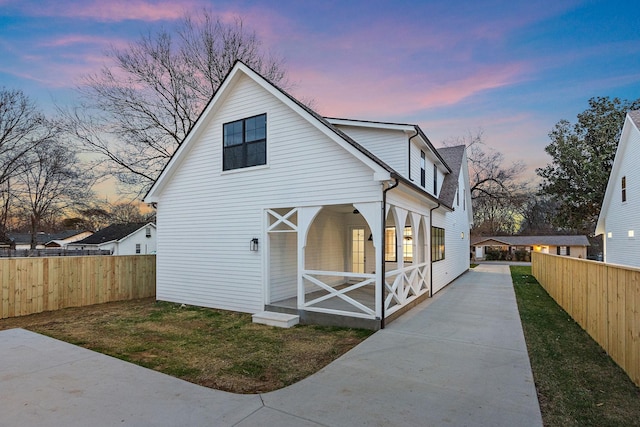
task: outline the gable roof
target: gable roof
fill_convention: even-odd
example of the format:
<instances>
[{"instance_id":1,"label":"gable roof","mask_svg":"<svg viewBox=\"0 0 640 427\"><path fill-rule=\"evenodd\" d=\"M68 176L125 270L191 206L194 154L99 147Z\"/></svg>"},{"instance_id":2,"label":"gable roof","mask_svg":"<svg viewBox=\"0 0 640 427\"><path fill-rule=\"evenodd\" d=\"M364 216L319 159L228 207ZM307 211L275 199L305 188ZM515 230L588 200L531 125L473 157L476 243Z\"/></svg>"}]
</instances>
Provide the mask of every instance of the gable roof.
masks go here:
<instances>
[{"instance_id":1,"label":"gable roof","mask_svg":"<svg viewBox=\"0 0 640 427\"><path fill-rule=\"evenodd\" d=\"M122 240L135 232L147 226L153 226L155 229L155 224L144 222L139 223L113 224L108 226L81 240L73 243L74 245L87 244L100 244Z\"/></svg>"},{"instance_id":2,"label":"gable roof","mask_svg":"<svg viewBox=\"0 0 640 427\"><path fill-rule=\"evenodd\" d=\"M640 110L635 110L627 112L616 151L612 168L610 173L601 208L596 226L595 235L604 234L606 230L605 218L608 212L617 182L622 162L622 156L627 148L630 133L635 132L640 133Z\"/></svg>"},{"instance_id":3,"label":"gable roof","mask_svg":"<svg viewBox=\"0 0 640 427\"><path fill-rule=\"evenodd\" d=\"M478 246L482 243L490 241L494 241L511 246L532 246L536 245L555 246L591 246L586 235L540 235L538 236L478 236L473 238L471 244Z\"/></svg>"},{"instance_id":4,"label":"gable roof","mask_svg":"<svg viewBox=\"0 0 640 427\"><path fill-rule=\"evenodd\" d=\"M188 133L143 199L148 202L156 202L156 193L160 190L189 150L193 142L204 130L205 125L203 123L212 111L216 109L218 103L225 97L227 92L235 81L242 75L249 77L267 91L296 111L310 123L353 154L370 167L388 177L394 172L392 168L332 125L321 116L269 81L241 61L236 62L225 78L219 88L212 97Z\"/></svg>"},{"instance_id":5,"label":"gable roof","mask_svg":"<svg viewBox=\"0 0 640 427\"><path fill-rule=\"evenodd\" d=\"M246 75L263 88L282 101L333 140L373 169L377 180L384 181L393 178L418 191L431 200L452 209L450 205L433 196L400 174L383 161L317 113L240 61L235 63L190 130L143 199L147 203L157 202L157 195L189 150L191 144L203 130L207 116L215 110L217 103L223 99L235 80L241 75ZM429 141L417 125L413 125L415 129L424 139ZM449 170L447 163L443 162L444 166ZM435 149L434 154L439 155Z\"/></svg>"}]
</instances>

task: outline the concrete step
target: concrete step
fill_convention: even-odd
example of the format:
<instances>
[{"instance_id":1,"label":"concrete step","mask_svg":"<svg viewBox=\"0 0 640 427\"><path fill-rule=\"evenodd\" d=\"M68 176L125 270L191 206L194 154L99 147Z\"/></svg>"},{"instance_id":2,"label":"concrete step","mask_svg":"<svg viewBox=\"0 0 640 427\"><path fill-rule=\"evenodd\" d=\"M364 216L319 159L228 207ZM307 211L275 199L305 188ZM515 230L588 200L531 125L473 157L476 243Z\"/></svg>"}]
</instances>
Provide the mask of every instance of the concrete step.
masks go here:
<instances>
[{"instance_id":1,"label":"concrete step","mask_svg":"<svg viewBox=\"0 0 640 427\"><path fill-rule=\"evenodd\" d=\"M253 323L265 324L266 325L287 328L291 327L299 323L299 316L297 315L282 313L268 311L264 311L252 315Z\"/></svg>"}]
</instances>

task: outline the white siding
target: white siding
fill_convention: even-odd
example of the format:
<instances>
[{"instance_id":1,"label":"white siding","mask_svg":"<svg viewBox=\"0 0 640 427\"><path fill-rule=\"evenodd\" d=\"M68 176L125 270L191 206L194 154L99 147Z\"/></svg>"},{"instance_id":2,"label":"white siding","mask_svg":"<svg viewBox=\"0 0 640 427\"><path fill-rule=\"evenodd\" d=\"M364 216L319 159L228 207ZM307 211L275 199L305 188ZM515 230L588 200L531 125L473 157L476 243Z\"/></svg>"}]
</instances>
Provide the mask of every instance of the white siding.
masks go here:
<instances>
[{"instance_id":1,"label":"white siding","mask_svg":"<svg viewBox=\"0 0 640 427\"><path fill-rule=\"evenodd\" d=\"M404 131L374 128L369 128L340 125L335 126L345 133L377 157L386 163L396 171L404 176L408 176L407 164L408 162L408 136ZM415 180L415 176L411 177Z\"/></svg>"},{"instance_id":2,"label":"white siding","mask_svg":"<svg viewBox=\"0 0 640 427\"><path fill-rule=\"evenodd\" d=\"M270 233L270 263L269 267L270 273L270 302L277 301L296 296L297 288L297 233L289 232L285 233Z\"/></svg>"},{"instance_id":3,"label":"white siding","mask_svg":"<svg viewBox=\"0 0 640 427\"><path fill-rule=\"evenodd\" d=\"M640 133L633 127L628 135L624 152L618 152L616 161L622 161L617 175L609 179L613 179L614 189L606 216L605 233L604 237L606 250L606 262L611 263L640 267L640 169L638 165L640 161ZM626 202L622 202L621 191L621 180L624 175L626 179ZM633 230L635 237L629 237L629 230Z\"/></svg>"},{"instance_id":4,"label":"white siding","mask_svg":"<svg viewBox=\"0 0 640 427\"><path fill-rule=\"evenodd\" d=\"M421 185L421 152L425 151L426 159L426 168L430 167L429 164L428 150L419 147L414 138L411 142L410 149L410 176L406 176L416 185L419 186L427 191L431 192L427 183L429 182L425 180L425 186L423 187Z\"/></svg>"},{"instance_id":5,"label":"white siding","mask_svg":"<svg viewBox=\"0 0 640 427\"><path fill-rule=\"evenodd\" d=\"M248 77L242 76L223 102L202 124L206 126L200 137L192 142L190 150L162 191L157 212L158 241L157 270L157 299L256 313L264 307L263 284L266 279L263 270L264 232L264 208L323 205L373 201L381 199L380 183L373 181L373 171ZM222 173L222 123L267 113L267 166L243 169ZM260 251L249 251L249 241L255 237L260 238Z\"/></svg>"},{"instance_id":6,"label":"white siding","mask_svg":"<svg viewBox=\"0 0 640 427\"><path fill-rule=\"evenodd\" d=\"M433 226L440 227L445 229L445 259L437 262L433 263L433 280L432 289L434 293L441 289L470 268L470 245L468 213L466 209L470 209L468 205L463 206L462 199L460 202L460 206L456 206L455 198L453 204L455 208L455 212L446 212L446 215L441 209L434 211L433 222ZM464 174L461 172L459 178L458 187L463 189L465 185L464 178Z\"/></svg>"}]
</instances>

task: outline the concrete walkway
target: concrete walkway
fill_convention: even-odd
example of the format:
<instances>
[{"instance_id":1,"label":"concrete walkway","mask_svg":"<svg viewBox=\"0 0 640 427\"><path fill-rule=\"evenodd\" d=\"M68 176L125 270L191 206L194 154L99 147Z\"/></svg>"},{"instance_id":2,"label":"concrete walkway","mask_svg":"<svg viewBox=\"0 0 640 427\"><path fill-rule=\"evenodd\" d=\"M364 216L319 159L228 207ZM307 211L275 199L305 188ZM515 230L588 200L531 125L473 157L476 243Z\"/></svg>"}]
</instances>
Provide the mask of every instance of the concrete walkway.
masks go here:
<instances>
[{"instance_id":1,"label":"concrete walkway","mask_svg":"<svg viewBox=\"0 0 640 427\"><path fill-rule=\"evenodd\" d=\"M284 389L260 395L237 395L205 388L59 341L19 329L0 332L0 426L7 426L124 426L480 426L542 426L542 421L508 268L503 265L480 265L428 300L311 377Z\"/></svg>"}]
</instances>

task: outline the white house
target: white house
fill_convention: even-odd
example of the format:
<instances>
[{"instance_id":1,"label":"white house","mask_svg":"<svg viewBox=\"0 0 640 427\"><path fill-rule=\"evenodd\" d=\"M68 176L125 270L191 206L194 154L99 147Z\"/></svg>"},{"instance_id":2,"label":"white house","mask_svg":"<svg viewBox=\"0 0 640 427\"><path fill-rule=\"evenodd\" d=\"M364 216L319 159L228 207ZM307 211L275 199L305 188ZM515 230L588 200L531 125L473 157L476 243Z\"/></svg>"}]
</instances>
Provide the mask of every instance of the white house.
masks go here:
<instances>
[{"instance_id":1,"label":"white house","mask_svg":"<svg viewBox=\"0 0 640 427\"><path fill-rule=\"evenodd\" d=\"M144 202L156 204L158 232L157 274L157 299L251 313L267 310L298 314L302 322L340 324L376 328L414 303L436 292L469 269L469 232L472 216L465 146L436 150L417 125L323 118L243 64L237 62L146 196Z\"/></svg>"},{"instance_id":2,"label":"white house","mask_svg":"<svg viewBox=\"0 0 640 427\"><path fill-rule=\"evenodd\" d=\"M153 254L156 250L156 224L151 223L139 223L113 224L98 231L84 239L67 245L68 250L78 249L79 250L106 250L110 251L112 255L122 255Z\"/></svg>"},{"instance_id":3,"label":"white house","mask_svg":"<svg viewBox=\"0 0 640 427\"><path fill-rule=\"evenodd\" d=\"M638 165L640 161L640 110L627 112L602 205L596 228L596 235L603 234L604 256L604 262L640 267L640 169Z\"/></svg>"}]
</instances>

